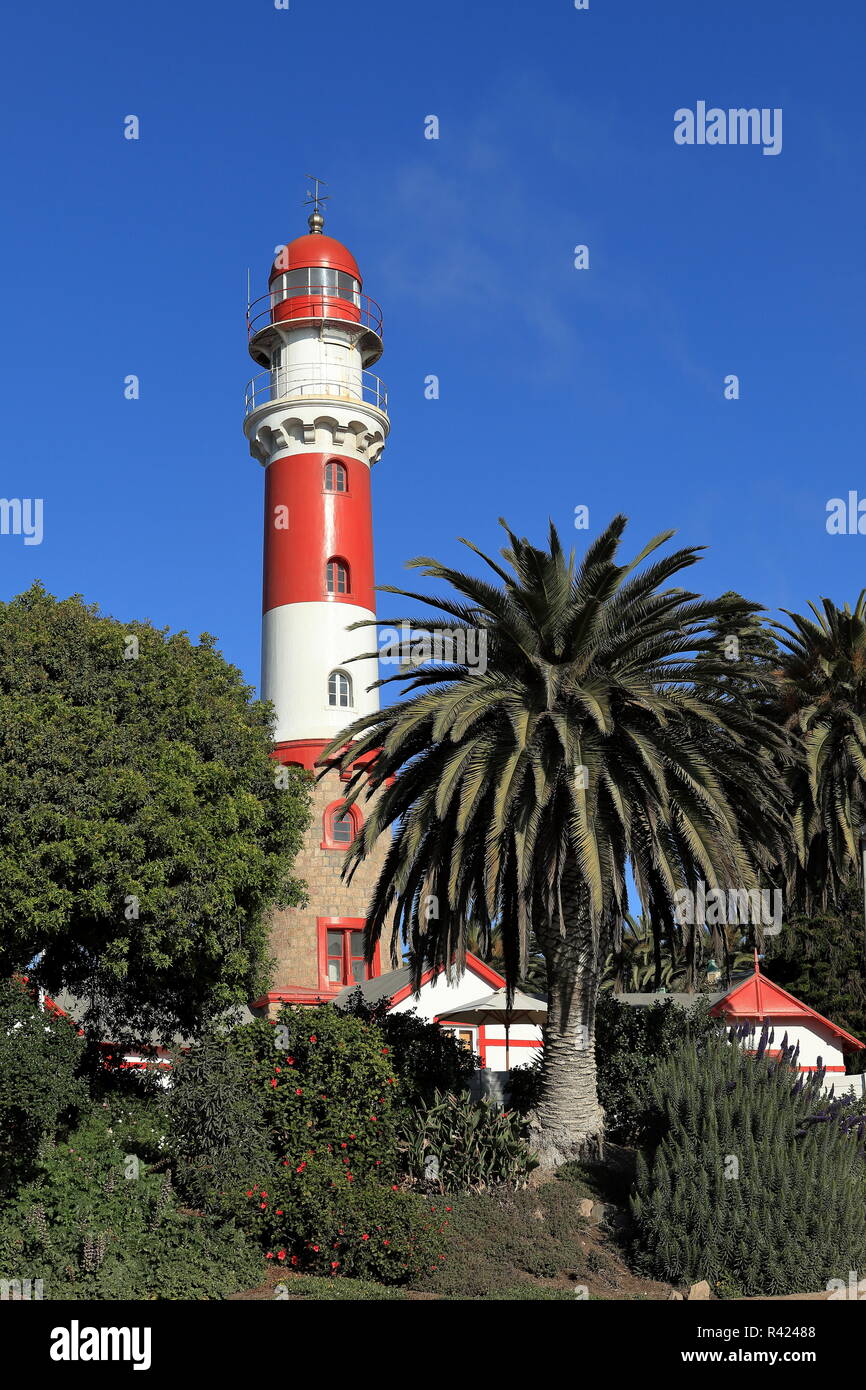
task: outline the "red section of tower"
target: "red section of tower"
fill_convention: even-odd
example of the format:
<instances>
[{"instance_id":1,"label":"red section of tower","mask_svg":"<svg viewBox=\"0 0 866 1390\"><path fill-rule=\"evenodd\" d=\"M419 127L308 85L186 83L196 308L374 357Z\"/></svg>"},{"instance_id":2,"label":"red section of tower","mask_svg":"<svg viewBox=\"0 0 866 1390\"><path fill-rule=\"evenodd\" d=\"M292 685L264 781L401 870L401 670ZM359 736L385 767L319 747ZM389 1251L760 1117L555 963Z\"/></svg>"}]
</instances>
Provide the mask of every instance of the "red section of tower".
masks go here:
<instances>
[{"instance_id":1,"label":"red section of tower","mask_svg":"<svg viewBox=\"0 0 866 1390\"><path fill-rule=\"evenodd\" d=\"M351 457L324 453L294 453L275 458L266 472L263 611L296 602L339 602L374 610L373 541L369 466ZM333 577L329 587L328 565L332 562L344 565L345 579L342 585Z\"/></svg>"}]
</instances>

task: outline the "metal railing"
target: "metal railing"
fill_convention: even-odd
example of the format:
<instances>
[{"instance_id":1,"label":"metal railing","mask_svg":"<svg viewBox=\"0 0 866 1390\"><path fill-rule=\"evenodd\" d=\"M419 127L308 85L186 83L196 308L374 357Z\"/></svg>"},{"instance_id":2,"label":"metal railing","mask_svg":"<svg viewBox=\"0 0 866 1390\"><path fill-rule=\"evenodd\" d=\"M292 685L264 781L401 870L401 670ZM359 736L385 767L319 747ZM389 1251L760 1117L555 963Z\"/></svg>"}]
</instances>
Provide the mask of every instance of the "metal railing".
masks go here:
<instances>
[{"instance_id":1,"label":"metal railing","mask_svg":"<svg viewBox=\"0 0 866 1390\"><path fill-rule=\"evenodd\" d=\"M381 337L382 331L382 313L379 305L367 295L359 295L351 300L342 298L335 287L271 291L248 304L246 319L249 338L273 324L313 318L321 318L358 324Z\"/></svg>"},{"instance_id":2,"label":"metal railing","mask_svg":"<svg viewBox=\"0 0 866 1390\"><path fill-rule=\"evenodd\" d=\"M279 368L258 374L247 385L245 393L245 416L261 406L276 401L323 397L369 404L384 412L387 412L387 389L380 378L368 371L344 369L342 376L336 374L325 376L320 364L308 366L296 365L290 368ZM337 370L330 367L329 373Z\"/></svg>"}]
</instances>

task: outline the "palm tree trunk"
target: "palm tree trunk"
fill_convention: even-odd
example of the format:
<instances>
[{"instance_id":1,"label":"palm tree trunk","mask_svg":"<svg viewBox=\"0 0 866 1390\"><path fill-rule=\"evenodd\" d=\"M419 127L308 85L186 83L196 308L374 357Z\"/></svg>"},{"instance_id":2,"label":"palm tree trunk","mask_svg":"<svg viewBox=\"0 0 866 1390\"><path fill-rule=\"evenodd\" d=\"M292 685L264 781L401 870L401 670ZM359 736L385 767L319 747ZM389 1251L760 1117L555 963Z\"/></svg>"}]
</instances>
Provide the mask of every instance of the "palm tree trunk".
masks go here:
<instances>
[{"instance_id":1,"label":"palm tree trunk","mask_svg":"<svg viewBox=\"0 0 866 1390\"><path fill-rule=\"evenodd\" d=\"M574 1159L600 1158L603 1139L604 1115L598 1099L595 1045L595 1014L601 975L599 961L605 942L594 943L586 922L576 922L573 916L566 923L566 935L561 935L553 922L548 933L539 933L547 971L548 1009L543 1051L541 1095L532 1127L532 1144L542 1167L553 1168Z\"/></svg>"}]
</instances>

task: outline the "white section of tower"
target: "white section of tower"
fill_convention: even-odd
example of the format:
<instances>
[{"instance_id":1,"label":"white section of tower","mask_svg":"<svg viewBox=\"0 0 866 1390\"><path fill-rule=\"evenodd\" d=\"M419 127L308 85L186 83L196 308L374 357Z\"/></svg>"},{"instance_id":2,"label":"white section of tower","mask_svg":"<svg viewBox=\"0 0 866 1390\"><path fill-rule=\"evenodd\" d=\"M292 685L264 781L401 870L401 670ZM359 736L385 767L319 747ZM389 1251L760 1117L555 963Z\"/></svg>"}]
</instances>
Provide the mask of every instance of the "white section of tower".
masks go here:
<instances>
[{"instance_id":1,"label":"white section of tower","mask_svg":"<svg viewBox=\"0 0 866 1390\"><path fill-rule=\"evenodd\" d=\"M376 617L370 610L344 603L300 602L277 606L264 614L262 640L262 697L273 702L277 713L276 742L335 737L348 723L379 708L378 690L367 689L379 676L377 660L348 661L348 657L376 650L376 628L347 631L348 624ZM328 702L328 677L332 671L342 671L351 681L352 705L331 707Z\"/></svg>"}]
</instances>

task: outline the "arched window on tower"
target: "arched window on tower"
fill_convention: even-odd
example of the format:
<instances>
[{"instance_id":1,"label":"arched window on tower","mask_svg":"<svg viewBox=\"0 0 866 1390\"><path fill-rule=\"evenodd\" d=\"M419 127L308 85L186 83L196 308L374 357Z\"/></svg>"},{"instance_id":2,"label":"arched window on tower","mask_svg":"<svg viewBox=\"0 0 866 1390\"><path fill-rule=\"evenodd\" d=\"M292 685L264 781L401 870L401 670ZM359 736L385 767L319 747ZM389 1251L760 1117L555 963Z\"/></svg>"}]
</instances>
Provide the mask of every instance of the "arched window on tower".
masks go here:
<instances>
[{"instance_id":1,"label":"arched window on tower","mask_svg":"<svg viewBox=\"0 0 866 1390\"><path fill-rule=\"evenodd\" d=\"M336 670L329 673L328 684L328 702L330 707L347 708L352 707L352 684L351 679L344 671Z\"/></svg>"},{"instance_id":2,"label":"arched window on tower","mask_svg":"<svg viewBox=\"0 0 866 1390\"><path fill-rule=\"evenodd\" d=\"M350 593L349 569L347 564L341 558L333 557L327 562L326 571L327 594L332 595L344 595Z\"/></svg>"},{"instance_id":3,"label":"arched window on tower","mask_svg":"<svg viewBox=\"0 0 866 1390\"><path fill-rule=\"evenodd\" d=\"M337 460L329 460L325 467L325 491L343 493L348 491L348 478L346 466Z\"/></svg>"},{"instance_id":4,"label":"arched window on tower","mask_svg":"<svg viewBox=\"0 0 866 1390\"><path fill-rule=\"evenodd\" d=\"M346 808L344 803L337 801L326 807L323 818L323 838L320 848L345 851L353 842L361 827L362 821L361 813L355 805Z\"/></svg>"}]
</instances>

